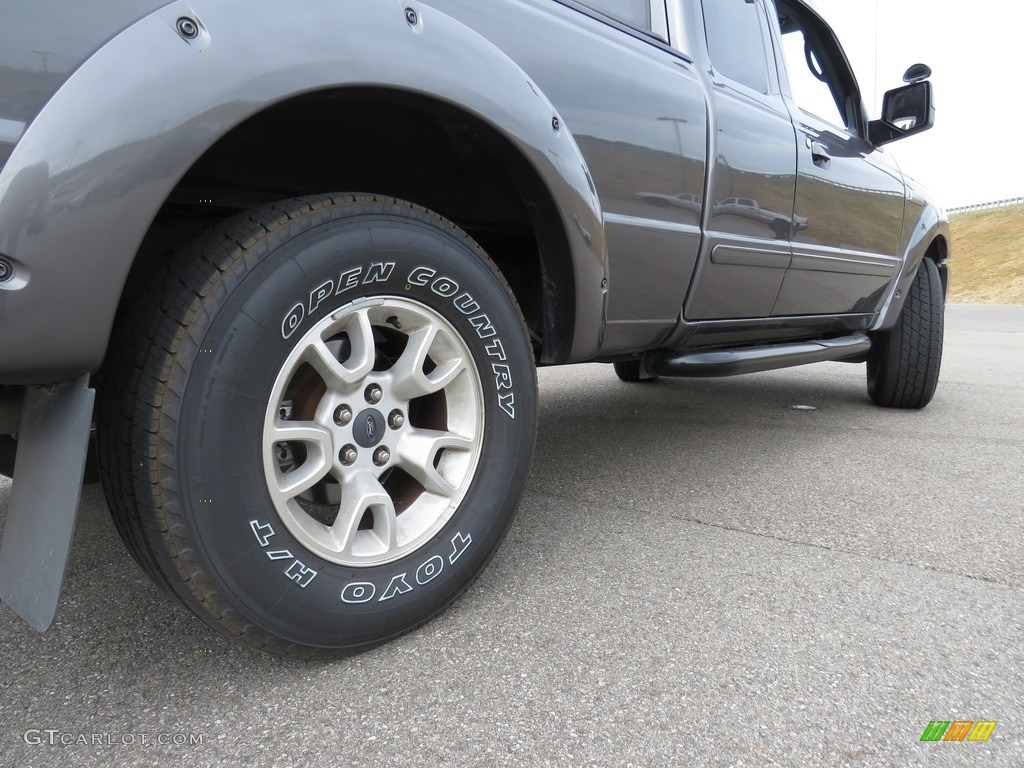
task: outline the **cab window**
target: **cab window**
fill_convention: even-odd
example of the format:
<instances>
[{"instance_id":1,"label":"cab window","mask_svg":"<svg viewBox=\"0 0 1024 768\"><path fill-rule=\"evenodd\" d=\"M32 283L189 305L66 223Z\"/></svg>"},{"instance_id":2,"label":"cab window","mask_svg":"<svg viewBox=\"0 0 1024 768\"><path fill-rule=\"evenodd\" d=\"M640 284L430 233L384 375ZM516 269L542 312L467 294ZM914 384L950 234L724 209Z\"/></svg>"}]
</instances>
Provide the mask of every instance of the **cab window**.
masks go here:
<instances>
[{"instance_id":1,"label":"cab window","mask_svg":"<svg viewBox=\"0 0 1024 768\"><path fill-rule=\"evenodd\" d=\"M761 6L756 0L703 0L705 28L707 43L712 65L718 73L759 93L768 93L768 71Z\"/></svg>"},{"instance_id":2,"label":"cab window","mask_svg":"<svg viewBox=\"0 0 1024 768\"><path fill-rule=\"evenodd\" d=\"M839 51L824 36L783 8L779 16L783 56L793 99L802 111L834 126L844 128L851 133L857 133L854 101L859 97L849 83L853 79Z\"/></svg>"},{"instance_id":3,"label":"cab window","mask_svg":"<svg viewBox=\"0 0 1024 768\"><path fill-rule=\"evenodd\" d=\"M581 0L581 4L625 22L635 27L648 31L652 31L651 5L650 0Z\"/></svg>"}]
</instances>

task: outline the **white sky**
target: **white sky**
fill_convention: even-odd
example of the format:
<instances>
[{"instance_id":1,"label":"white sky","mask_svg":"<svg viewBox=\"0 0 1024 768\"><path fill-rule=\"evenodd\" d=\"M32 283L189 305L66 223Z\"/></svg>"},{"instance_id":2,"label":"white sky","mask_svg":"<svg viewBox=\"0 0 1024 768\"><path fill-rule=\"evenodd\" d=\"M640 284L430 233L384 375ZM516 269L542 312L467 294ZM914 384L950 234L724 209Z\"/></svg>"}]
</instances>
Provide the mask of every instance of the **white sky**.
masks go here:
<instances>
[{"instance_id":1,"label":"white sky","mask_svg":"<svg viewBox=\"0 0 1024 768\"><path fill-rule=\"evenodd\" d=\"M1024 125L1024 97L1015 82L1018 63L1024 53L1024 3L1020 0L977 0L966 4L916 0L878 0L878 41L876 82L875 3L871 0L811 0L815 6L835 30L856 73L871 118L879 117L883 91L902 85L902 75L910 64L921 61L932 67L937 119L934 129L886 146L904 170L928 186L942 205L950 207L1024 196L1024 154L1015 135Z\"/></svg>"}]
</instances>

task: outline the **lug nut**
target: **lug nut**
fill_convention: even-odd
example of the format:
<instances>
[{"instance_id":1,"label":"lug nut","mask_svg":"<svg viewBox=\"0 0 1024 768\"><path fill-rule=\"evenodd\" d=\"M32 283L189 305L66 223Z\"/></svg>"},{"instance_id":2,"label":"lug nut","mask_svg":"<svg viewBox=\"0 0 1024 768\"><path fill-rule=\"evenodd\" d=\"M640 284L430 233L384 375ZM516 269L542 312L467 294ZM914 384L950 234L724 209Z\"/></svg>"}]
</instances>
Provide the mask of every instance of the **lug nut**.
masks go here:
<instances>
[{"instance_id":1,"label":"lug nut","mask_svg":"<svg viewBox=\"0 0 1024 768\"><path fill-rule=\"evenodd\" d=\"M389 428L397 429L403 426L405 422L405 418L403 414L400 410L396 409L389 414L388 421Z\"/></svg>"},{"instance_id":2,"label":"lug nut","mask_svg":"<svg viewBox=\"0 0 1024 768\"><path fill-rule=\"evenodd\" d=\"M346 405L341 405L335 410L334 417L335 423L339 426L344 426L351 422L353 417L352 410Z\"/></svg>"},{"instance_id":3,"label":"lug nut","mask_svg":"<svg viewBox=\"0 0 1024 768\"><path fill-rule=\"evenodd\" d=\"M341 450L339 456L342 463L347 466L352 465L357 460L358 456L356 448L351 445L346 445Z\"/></svg>"},{"instance_id":4,"label":"lug nut","mask_svg":"<svg viewBox=\"0 0 1024 768\"><path fill-rule=\"evenodd\" d=\"M378 466L383 466L388 463L391 457L389 450L385 447L382 446L375 451L373 458L374 463Z\"/></svg>"},{"instance_id":5,"label":"lug nut","mask_svg":"<svg viewBox=\"0 0 1024 768\"><path fill-rule=\"evenodd\" d=\"M365 390L364 395L367 402L371 404L376 404L380 402L383 396L382 390L380 386L375 384L371 384Z\"/></svg>"}]
</instances>

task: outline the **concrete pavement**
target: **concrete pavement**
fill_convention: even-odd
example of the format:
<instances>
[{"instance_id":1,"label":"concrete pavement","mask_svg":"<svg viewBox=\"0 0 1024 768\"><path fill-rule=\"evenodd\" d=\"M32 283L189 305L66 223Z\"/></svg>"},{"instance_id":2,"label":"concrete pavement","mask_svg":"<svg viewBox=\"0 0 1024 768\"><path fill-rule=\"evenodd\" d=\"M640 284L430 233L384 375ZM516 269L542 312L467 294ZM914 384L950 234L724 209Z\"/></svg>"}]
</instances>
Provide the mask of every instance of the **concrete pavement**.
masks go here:
<instances>
[{"instance_id":1,"label":"concrete pavement","mask_svg":"<svg viewBox=\"0 0 1024 768\"><path fill-rule=\"evenodd\" d=\"M534 468L516 524L484 577L448 612L416 633L361 656L328 664L307 664L262 656L231 645L161 595L123 550L96 485L86 491L61 610L54 630L39 636L4 609L0 611L0 765L261 765L786 766L1023 765L1024 757L1024 308L950 306L947 315L946 355L936 400L921 413L878 410L866 399L863 366L827 364L729 379L621 384L607 365L542 370L540 432ZM918 740L929 720L998 720L989 742L923 744ZM0 522L10 485L0 481Z\"/></svg>"}]
</instances>

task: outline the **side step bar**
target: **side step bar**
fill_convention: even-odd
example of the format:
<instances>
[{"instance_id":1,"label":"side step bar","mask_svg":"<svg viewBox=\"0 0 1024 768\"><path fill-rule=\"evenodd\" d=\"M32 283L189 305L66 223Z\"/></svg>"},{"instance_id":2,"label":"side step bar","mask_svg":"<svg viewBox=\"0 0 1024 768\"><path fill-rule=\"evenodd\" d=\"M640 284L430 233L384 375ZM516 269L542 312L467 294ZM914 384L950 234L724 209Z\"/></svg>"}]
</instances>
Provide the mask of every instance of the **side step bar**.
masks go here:
<instances>
[{"instance_id":1,"label":"side step bar","mask_svg":"<svg viewBox=\"0 0 1024 768\"><path fill-rule=\"evenodd\" d=\"M652 376L683 377L712 377L727 376L771 370L816 362L841 360L860 361L870 349L871 342L867 334L860 333L833 339L797 342L774 345L717 350L698 350L686 351L654 350L644 354L642 358L643 373Z\"/></svg>"}]
</instances>

